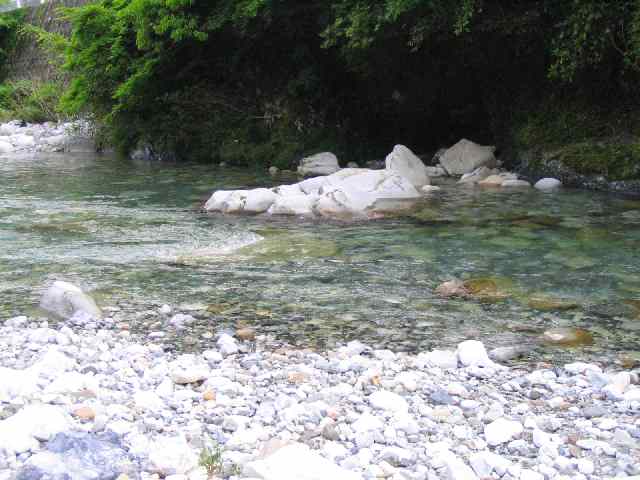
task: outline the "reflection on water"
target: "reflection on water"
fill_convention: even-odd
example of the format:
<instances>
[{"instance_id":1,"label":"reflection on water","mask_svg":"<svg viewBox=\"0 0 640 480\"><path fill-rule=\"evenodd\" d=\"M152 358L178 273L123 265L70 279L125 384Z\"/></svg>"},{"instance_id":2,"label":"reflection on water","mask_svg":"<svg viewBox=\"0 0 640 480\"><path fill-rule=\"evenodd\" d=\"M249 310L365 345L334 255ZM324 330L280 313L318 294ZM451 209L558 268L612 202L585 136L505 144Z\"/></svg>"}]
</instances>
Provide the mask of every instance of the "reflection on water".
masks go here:
<instances>
[{"instance_id":1,"label":"reflection on water","mask_svg":"<svg viewBox=\"0 0 640 480\"><path fill-rule=\"evenodd\" d=\"M640 201L590 192L566 191L548 195L532 191L486 191L448 186L409 217L355 224L324 223L286 219L209 216L197 209L213 190L271 185L273 180L261 173L229 171L201 165L157 165L83 156L46 156L0 159L0 317L32 311L43 287L55 279L67 279L93 291L102 305L120 306L120 315L135 329L164 328L158 317L147 322L138 312L153 310L164 303L196 309L200 323L188 334L198 342L206 331L246 324L296 344L322 347L353 338L396 349L413 350L447 346L466 338L478 338L493 346L532 340L543 329L553 326L579 326L595 332L596 344L579 353L586 355L638 349L640 334ZM473 279L486 290L475 300L442 300L432 293L440 283L454 277ZM540 355L556 356L558 351L548 350Z\"/></svg>"}]
</instances>

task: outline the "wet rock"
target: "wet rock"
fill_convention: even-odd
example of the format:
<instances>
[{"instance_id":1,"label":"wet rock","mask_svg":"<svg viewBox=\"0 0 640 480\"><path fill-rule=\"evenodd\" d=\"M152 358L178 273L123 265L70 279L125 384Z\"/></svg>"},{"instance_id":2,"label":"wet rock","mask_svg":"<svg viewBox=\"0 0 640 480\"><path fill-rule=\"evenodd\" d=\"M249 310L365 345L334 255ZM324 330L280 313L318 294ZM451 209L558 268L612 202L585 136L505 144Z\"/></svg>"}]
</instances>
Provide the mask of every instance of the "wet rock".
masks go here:
<instances>
[{"instance_id":1,"label":"wet rock","mask_svg":"<svg viewBox=\"0 0 640 480\"><path fill-rule=\"evenodd\" d=\"M580 328L560 327L548 330L544 332L542 337L545 342L555 345L566 346L571 346L590 345L594 343L593 335L588 331Z\"/></svg>"},{"instance_id":2,"label":"wet rock","mask_svg":"<svg viewBox=\"0 0 640 480\"><path fill-rule=\"evenodd\" d=\"M569 300L562 299L540 294L536 294L528 299L527 304L529 307L537 310L548 311L561 311L572 310L578 308L578 304Z\"/></svg>"},{"instance_id":3,"label":"wet rock","mask_svg":"<svg viewBox=\"0 0 640 480\"><path fill-rule=\"evenodd\" d=\"M402 145L396 145L391 153L386 157L385 164L387 170L394 172L407 179L414 187L419 188L430 184L430 180L427 172L427 168L419 158L408 148Z\"/></svg>"},{"instance_id":4,"label":"wet rock","mask_svg":"<svg viewBox=\"0 0 640 480\"><path fill-rule=\"evenodd\" d=\"M95 319L102 319L102 313L93 299L78 287L70 283L62 281L56 281L46 290L41 299L40 303L40 307L45 310L66 319L78 313L85 313Z\"/></svg>"},{"instance_id":5,"label":"wet rock","mask_svg":"<svg viewBox=\"0 0 640 480\"><path fill-rule=\"evenodd\" d=\"M337 157L333 153L327 152L323 152L302 159L298 168L298 173L303 176L320 176L329 175L336 172L340 169Z\"/></svg>"},{"instance_id":6,"label":"wet rock","mask_svg":"<svg viewBox=\"0 0 640 480\"><path fill-rule=\"evenodd\" d=\"M473 171L479 167L483 166L490 167L495 167L497 162L494 155L495 147L491 146L482 146L468 140L462 138L458 143L446 150L440 158L440 163L447 173L451 175L462 175Z\"/></svg>"},{"instance_id":7,"label":"wet rock","mask_svg":"<svg viewBox=\"0 0 640 480\"><path fill-rule=\"evenodd\" d=\"M456 279L445 282L436 288L435 292L439 295L443 297L466 297L470 295L470 291L466 287L464 282L458 279Z\"/></svg>"},{"instance_id":8,"label":"wet rock","mask_svg":"<svg viewBox=\"0 0 640 480\"><path fill-rule=\"evenodd\" d=\"M464 287L469 293L473 297L485 302L498 302L507 299L511 294L512 285L511 282L505 279L483 278L478 278L474 279L470 279L463 282Z\"/></svg>"}]
</instances>

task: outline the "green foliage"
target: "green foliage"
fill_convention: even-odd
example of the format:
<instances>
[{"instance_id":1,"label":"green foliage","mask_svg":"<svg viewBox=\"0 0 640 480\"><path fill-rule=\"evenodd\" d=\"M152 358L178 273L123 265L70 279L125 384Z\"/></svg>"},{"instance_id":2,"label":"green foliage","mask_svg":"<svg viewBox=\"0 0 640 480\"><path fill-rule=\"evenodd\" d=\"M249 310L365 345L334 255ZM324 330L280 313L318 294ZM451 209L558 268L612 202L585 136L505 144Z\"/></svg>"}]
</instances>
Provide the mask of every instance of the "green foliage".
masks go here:
<instances>
[{"instance_id":1,"label":"green foliage","mask_svg":"<svg viewBox=\"0 0 640 480\"><path fill-rule=\"evenodd\" d=\"M19 10L9 12L0 14L0 78L2 78L6 75L7 63L9 57L16 45L18 32L24 17L24 12Z\"/></svg>"},{"instance_id":2,"label":"green foliage","mask_svg":"<svg viewBox=\"0 0 640 480\"><path fill-rule=\"evenodd\" d=\"M60 90L59 86L54 83L40 83L32 81L22 80L21 81L7 82L0 84L0 116L4 120L17 119L32 123L39 123L49 121L58 121L60 118L57 108Z\"/></svg>"},{"instance_id":3,"label":"green foliage","mask_svg":"<svg viewBox=\"0 0 640 480\"><path fill-rule=\"evenodd\" d=\"M223 465L222 454L222 449L217 443L212 447L205 447L201 450L199 458L199 465L205 469L209 477L212 477L217 474L222 472Z\"/></svg>"},{"instance_id":4,"label":"green foliage","mask_svg":"<svg viewBox=\"0 0 640 480\"><path fill-rule=\"evenodd\" d=\"M623 108L619 101L608 102L602 105L583 101L554 98L544 103L522 111L516 122L514 138L519 150L531 150L539 152L538 160L551 159L557 160L577 173L604 175L610 180L623 180L640 177L640 113L634 107Z\"/></svg>"},{"instance_id":5,"label":"green foliage","mask_svg":"<svg viewBox=\"0 0 640 480\"><path fill-rule=\"evenodd\" d=\"M102 123L104 135L124 151L145 141L157 151L173 152L177 157L242 164L267 163L287 167L293 159L322 146L343 154L346 161L384 153L398 141L426 151L469 135L479 141L493 142L512 114L512 99L526 92L535 102L552 94L562 94L567 85L588 99L613 93L635 107L638 103L640 35L640 0L363 0L297 1L237 0L100 0L62 12L73 28L69 41L50 41L65 49L65 67L72 80L60 103L67 114L90 113ZM576 134L561 128L566 141L576 142ZM535 119L522 121L524 131Z\"/></svg>"}]
</instances>

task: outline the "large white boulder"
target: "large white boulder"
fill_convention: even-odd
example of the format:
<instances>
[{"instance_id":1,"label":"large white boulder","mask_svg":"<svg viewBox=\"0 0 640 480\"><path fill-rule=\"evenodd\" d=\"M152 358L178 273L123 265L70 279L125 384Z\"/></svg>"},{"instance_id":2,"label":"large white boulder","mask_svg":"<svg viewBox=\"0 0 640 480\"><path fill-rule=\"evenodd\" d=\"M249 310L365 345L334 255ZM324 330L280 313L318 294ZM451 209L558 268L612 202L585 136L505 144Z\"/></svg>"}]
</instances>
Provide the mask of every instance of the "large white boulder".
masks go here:
<instances>
[{"instance_id":1,"label":"large white boulder","mask_svg":"<svg viewBox=\"0 0 640 480\"><path fill-rule=\"evenodd\" d=\"M314 207L315 212L321 216L334 218L363 217L374 217L387 213L404 210L411 207L420 199L421 195L409 180L393 171L385 170L351 169L344 169L326 178L327 182L319 191L320 196Z\"/></svg>"},{"instance_id":2,"label":"large white boulder","mask_svg":"<svg viewBox=\"0 0 640 480\"><path fill-rule=\"evenodd\" d=\"M242 476L263 480L361 480L362 476L354 472L348 471L310 450L308 446L298 443L293 443L282 447L264 458L245 464Z\"/></svg>"},{"instance_id":3,"label":"large white boulder","mask_svg":"<svg viewBox=\"0 0 640 480\"><path fill-rule=\"evenodd\" d=\"M410 149L403 145L396 145L391 153L386 157L385 164L387 170L394 172L406 178L417 188L430 184L429 177L427 173L427 168L424 164Z\"/></svg>"},{"instance_id":4,"label":"large white boulder","mask_svg":"<svg viewBox=\"0 0 640 480\"><path fill-rule=\"evenodd\" d=\"M46 290L41 299L40 307L49 312L57 315L63 318L69 318L80 311L96 319L102 318L102 312L93 299L78 287L70 283L62 281L56 281Z\"/></svg>"},{"instance_id":5,"label":"large white boulder","mask_svg":"<svg viewBox=\"0 0 640 480\"><path fill-rule=\"evenodd\" d=\"M445 151L440 158L440 163L449 175L462 175L472 172L479 167L483 166L490 167L495 167L497 162L494 154L495 150L495 146L482 146L466 139L463 139Z\"/></svg>"},{"instance_id":6,"label":"large white boulder","mask_svg":"<svg viewBox=\"0 0 640 480\"><path fill-rule=\"evenodd\" d=\"M273 205L269 208L268 213L274 215L313 215L312 208L316 197L313 195L306 195L302 193L300 194L288 195L286 196L278 195Z\"/></svg>"},{"instance_id":7,"label":"large white boulder","mask_svg":"<svg viewBox=\"0 0 640 480\"><path fill-rule=\"evenodd\" d=\"M336 172L340 169L337 157L333 153L327 152L322 152L302 159L298 168L298 174L305 176L318 176L329 175Z\"/></svg>"},{"instance_id":8,"label":"large white boulder","mask_svg":"<svg viewBox=\"0 0 640 480\"><path fill-rule=\"evenodd\" d=\"M247 191L244 208L244 212L256 214L266 212L277 199L277 195L272 190L264 188L259 188Z\"/></svg>"}]
</instances>

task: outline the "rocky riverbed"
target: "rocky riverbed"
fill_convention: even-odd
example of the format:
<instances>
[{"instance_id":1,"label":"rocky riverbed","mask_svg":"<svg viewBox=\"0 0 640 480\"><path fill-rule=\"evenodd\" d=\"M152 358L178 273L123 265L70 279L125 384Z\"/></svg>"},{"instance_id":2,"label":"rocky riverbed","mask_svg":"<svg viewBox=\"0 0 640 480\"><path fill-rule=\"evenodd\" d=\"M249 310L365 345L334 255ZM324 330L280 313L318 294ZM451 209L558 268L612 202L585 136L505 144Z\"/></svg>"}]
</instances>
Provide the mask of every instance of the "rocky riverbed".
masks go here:
<instances>
[{"instance_id":1,"label":"rocky riverbed","mask_svg":"<svg viewBox=\"0 0 640 480\"><path fill-rule=\"evenodd\" d=\"M192 354L170 353L152 339L110 326L108 310L99 322L78 311L70 320L55 324L46 319L21 316L4 320L0 332L0 400L3 404L0 425L0 479L28 479L166 478L172 479L245 478L272 480L440 479L467 480L498 478L507 480L596 479L640 475L640 389L637 371L603 371L600 365L577 362L562 366L536 364L526 367L495 364L480 342L470 340L443 350L412 355L372 349L357 341L328 352L293 349L250 331L216 335L215 348ZM188 316L165 305L156 313L170 324L184 322Z\"/></svg>"}]
</instances>

